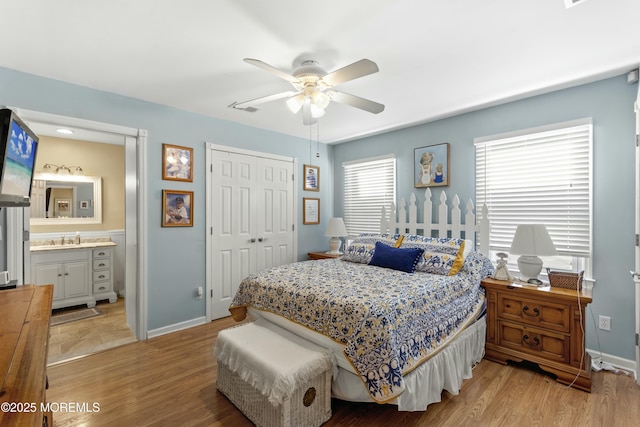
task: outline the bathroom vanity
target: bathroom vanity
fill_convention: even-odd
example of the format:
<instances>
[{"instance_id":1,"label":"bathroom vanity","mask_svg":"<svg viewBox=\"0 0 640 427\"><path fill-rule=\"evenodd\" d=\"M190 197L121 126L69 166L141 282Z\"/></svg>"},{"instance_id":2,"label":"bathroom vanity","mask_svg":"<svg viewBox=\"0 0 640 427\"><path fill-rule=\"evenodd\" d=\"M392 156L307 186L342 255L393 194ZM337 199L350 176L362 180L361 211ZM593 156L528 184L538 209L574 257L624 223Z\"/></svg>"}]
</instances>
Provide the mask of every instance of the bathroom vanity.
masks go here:
<instances>
[{"instance_id":1,"label":"bathroom vanity","mask_svg":"<svg viewBox=\"0 0 640 427\"><path fill-rule=\"evenodd\" d=\"M30 249L31 253L31 277L36 285L54 284L52 309L85 304L89 307L94 307L99 300L107 300L111 303L115 303L117 299L113 284L113 248L117 245L109 240L95 239L78 244L54 242L34 242Z\"/></svg>"}]
</instances>

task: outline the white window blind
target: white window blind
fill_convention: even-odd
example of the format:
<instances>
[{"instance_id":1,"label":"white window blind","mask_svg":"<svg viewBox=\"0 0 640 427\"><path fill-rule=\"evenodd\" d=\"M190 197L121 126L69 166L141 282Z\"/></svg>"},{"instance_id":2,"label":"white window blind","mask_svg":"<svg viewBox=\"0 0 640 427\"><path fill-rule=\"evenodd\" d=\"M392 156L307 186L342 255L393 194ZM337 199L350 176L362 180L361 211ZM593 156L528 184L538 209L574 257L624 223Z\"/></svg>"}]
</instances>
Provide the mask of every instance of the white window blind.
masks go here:
<instances>
[{"instance_id":1,"label":"white window blind","mask_svg":"<svg viewBox=\"0 0 640 427\"><path fill-rule=\"evenodd\" d=\"M576 257L590 257L592 224L591 188L592 122L588 119L523 132L517 135L476 139L476 196L477 206L488 205L491 224L490 246L492 250L508 252L517 226L524 223L541 223L545 224L559 254Z\"/></svg>"},{"instance_id":2,"label":"white window blind","mask_svg":"<svg viewBox=\"0 0 640 427\"><path fill-rule=\"evenodd\" d=\"M360 161L343 163L344 173L344 222L350 236L355 236L365 232L379 232L381 211L383 205L389 211L396 198L396 159L392 155L370 159L365 159Z\"/></svg>"}]
</instances>

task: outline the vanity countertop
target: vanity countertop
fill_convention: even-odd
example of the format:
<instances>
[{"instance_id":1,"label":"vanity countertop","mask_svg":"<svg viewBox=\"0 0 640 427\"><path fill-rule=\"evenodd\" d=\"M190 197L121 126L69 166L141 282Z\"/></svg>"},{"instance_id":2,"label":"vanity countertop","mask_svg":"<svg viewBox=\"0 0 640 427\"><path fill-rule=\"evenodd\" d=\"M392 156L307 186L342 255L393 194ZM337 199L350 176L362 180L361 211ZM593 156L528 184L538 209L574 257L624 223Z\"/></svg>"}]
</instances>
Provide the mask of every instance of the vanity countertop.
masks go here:
<instances>
[{"instance_id":1,"label":"vanity countertop","mask_svg":"<svg viewBox=\"0 0 640 427\"><path fill-rule=\"evenodd\" d=\"M65 244L60 244L60 242L56 241L52 244L51 240L37 241L31 241L30 251L33 252L47 251L62 250L81 249L116 246L116 243L107 238L108 239L93 239L88 239L84 240L79 244L65 242Z\"/></svg>"}]
</instances>

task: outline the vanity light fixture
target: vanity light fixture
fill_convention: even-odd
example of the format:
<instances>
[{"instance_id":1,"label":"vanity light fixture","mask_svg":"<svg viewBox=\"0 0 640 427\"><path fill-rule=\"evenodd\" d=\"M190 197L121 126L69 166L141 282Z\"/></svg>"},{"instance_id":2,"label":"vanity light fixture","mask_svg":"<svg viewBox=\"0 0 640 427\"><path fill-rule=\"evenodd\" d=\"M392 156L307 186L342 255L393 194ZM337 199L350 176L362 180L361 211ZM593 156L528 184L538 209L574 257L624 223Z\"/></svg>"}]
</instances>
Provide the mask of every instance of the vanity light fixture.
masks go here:
<instances>
[{"instance_id":1,"label":"vanity light fixture","mask_svg":"<svg viewBox=\"0 0 640 427\"><path fill-rule=\"evenodd\" d=\"M84 175L83 169L79 166L70 166L62 165L60 166L53 164L46 163L43 167L43 171L50 173L76 175Z\"/></svg>"}]
</instances>

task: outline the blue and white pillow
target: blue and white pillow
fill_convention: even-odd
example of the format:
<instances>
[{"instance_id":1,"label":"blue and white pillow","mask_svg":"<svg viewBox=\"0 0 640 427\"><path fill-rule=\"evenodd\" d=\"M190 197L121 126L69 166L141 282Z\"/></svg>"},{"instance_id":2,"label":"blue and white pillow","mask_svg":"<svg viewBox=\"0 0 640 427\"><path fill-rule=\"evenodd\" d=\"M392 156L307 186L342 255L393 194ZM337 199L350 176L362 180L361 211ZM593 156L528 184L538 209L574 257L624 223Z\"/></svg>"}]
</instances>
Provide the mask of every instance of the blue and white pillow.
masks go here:
<instances>
[{"instance_id":1,"label":"blue and white pillow","mask_svg":"<svg viewBox=\"0 0 640 427\"><path fill-rule=\"evenodd\" d=\"M341 258L342 260L359 263L369 264L375 251L375 245L379 242L391 247L394 247L400 238L400 234L382 233L363 233L356 238L347 248L344 255Z\"/></svg>"},{"instance_id":2,"label":"blue and white pillow","mask_svg":"<svg viewBox=\"0 0 640 427\"><path fill-rule=\"evenodd\" d=\"M464 239L454 238L437 238L425 236L413 235L404 235L400 248L419 248L424 250L423 255L418 262L415 270L418 271L448 276L457 274L461 269L464 264L464 260L468 251L464 251L468 243Z\"/></svg>"}]
</instances>

